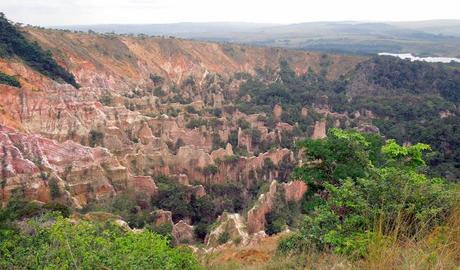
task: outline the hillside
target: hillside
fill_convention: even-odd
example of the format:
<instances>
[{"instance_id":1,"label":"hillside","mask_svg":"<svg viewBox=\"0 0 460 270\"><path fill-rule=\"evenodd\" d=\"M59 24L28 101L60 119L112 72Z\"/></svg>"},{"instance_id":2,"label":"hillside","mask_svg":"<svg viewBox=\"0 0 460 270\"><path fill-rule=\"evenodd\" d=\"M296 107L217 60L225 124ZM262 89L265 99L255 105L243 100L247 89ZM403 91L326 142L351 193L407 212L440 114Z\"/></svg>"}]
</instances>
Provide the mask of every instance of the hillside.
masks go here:
<instances>
[{"instance_id":1,"label":"hillside","mask_svg":"<svg viewBox=\"0 0 460 270\"><path fill-rule=\"evenodd\" d=\"M432 144L433 152L422 156L428 160L429 171L422 166L404 172L404 177L417 177L415 192L426 194L425 188L437 187L431 176L442 176L453 182L459 180L460 156L459 107L460 74L458 65L411 62L391 57L368 57L320 53L274 48L212 43L171 38L88 33L22 27L15 29L42 51L48 51L47 56L75 80L79 88L36 68L17 54L0 57L0 74L8 74L4 81L0 80L0 137L1 181L0 200L4 207L19 199L46 205L57 203L68 206L77 212L75 219L124 219L130 228L148 228L158 233L172 235L173 244L196 244L206 252L227 243L256 246L264 236L280 233L287 226L298 229L305 214L313 213L310 199L317 190L332 188L326 185L316 187L314 181L291 174L295 167L314 164L319 158L303 163L306 153L295 144L307 138L341 140L363 136L370 143L348 145L341 156L347 166L336 170L341 180L383 174L400 167L391 167L397 160L404 165L406 155L415 155L419 165L424 164L418 142ZM366 147L382 148L384 138L393 138L410 149L393 160L381 158ZM326 140L317 140L319 145L309 145L314 151L328 146ZM359 131L366 135L339 133L341 129ZM393 188L395 193L402 181L379 189ZM438 195L434 189L425 197L430 200ZM352 163L365 156L364 165ZM446 204L432 211L445 211ZM366 209L371 208L373 201L366 202ZM438 202L448 202L447 195ZM99 212L109 212L117 216L106 215Z\"/></svg>"},{"instance_id":2,"label":"hillside","mask_svg":"<svg viewBox=\"0 0 460 270\"><path fill-rule=\"evenodd\" d=\"M232 42L262 46L275 46L294 49L332 53L359 54L374 55L381 52L400 53L410 53L418 55L460 57L459 45L460 43L459 20L435 21L393 22L356 22L352 21L334 22L311 22L283 25L272 25L241 23L196 23L129 25L96 25L60 26L55 28L82 31L90 30L102 33L135 34L159 35L222 42Z\"/></svg>"}]
</instances>

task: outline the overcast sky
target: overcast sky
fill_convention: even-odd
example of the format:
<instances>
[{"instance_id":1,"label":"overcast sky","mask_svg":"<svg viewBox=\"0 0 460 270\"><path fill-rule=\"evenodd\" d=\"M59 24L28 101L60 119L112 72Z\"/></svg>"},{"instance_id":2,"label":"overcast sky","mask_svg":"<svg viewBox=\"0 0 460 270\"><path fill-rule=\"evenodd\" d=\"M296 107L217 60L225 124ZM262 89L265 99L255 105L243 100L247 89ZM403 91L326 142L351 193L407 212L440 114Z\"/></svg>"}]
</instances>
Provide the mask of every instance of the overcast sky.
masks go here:
<instances>
[{"instance_id":1,"label":"overcast sky","mask_svg":"<svg viewBox=\"0 0 460 270\"><path fill-rule=\"evenodd\" d=\"M290 23L317 21L360 20L371 21L406 21L436 19L460 19L460 0L0 0L0 11L4 12L8 18L14 21L37 25L99 24L114 23L124 24L141 23L205 22L230 21L251 22Z\"/></svg>"}]
</instances>

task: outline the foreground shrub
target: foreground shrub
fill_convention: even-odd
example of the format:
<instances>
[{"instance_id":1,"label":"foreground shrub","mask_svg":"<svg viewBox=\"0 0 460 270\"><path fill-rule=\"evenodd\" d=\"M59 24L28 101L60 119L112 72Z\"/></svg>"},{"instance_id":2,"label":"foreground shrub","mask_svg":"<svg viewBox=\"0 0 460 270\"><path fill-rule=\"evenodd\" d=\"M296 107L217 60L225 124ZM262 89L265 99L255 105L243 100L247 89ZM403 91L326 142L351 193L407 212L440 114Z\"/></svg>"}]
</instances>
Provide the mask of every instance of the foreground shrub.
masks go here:
<instances>
[{"instance_id":1,"label":"foreground shrub","mask_svg":"<svg viewBox=\"0 0 460 270\"><path fill-rule=\"evenodd\" d=\"M376 146L380 145L377 140L369 140L366 135L353 131L332 130L327 139L315 141L307 140L300 145L305 148L306 160L303 166L297 169L295 176L308 182L315 191L308 200L315 201L315 206L306 217L300 231L281 241L279 247L281 251L296 251L313 249L320 250L333 249L336 253L350 255L354 257L363 257L367 255L369 246L377 238L386 240L421 239L445 222L456 205L457 192L452 186L441 179L428 177L423 170L425 164L422 157L422 152L429 149L428 145L420 144L404 147L391 140L381 147L379 152L375 152Z\"/></svg>"},{"instance_id":2,"label":"foreground shrub","mask_svg":"<svg viewBox=\"0 0 460 270\"><path fill-rule=\"evenodd\" d=\"M126 232L118 226L110 223L95 223L84 221L79 221L74 224L68 220L58 216L53 224L49 225L50 221L44 223L33 221L29 222L30 228L27 233L17 233L11 230L0 230L0 269L7 269L200 269L199 264L188 249L171 248L165 238L148 230L138 233Z\"/></svg>"}]
</instances>

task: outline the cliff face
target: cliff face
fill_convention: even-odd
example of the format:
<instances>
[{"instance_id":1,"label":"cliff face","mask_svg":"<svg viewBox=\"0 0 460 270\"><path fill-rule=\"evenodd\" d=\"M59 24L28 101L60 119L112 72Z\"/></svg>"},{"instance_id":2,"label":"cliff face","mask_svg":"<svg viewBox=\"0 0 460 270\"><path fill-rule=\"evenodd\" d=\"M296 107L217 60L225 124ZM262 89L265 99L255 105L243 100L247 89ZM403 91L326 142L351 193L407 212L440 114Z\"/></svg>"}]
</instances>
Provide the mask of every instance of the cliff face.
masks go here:
<instances>
[{"instance_id":1,"label":"cliff face","mask_svg":"<svg viewBox=\"0 0 460 270\"><path fill-rule=\"evenodd\" d=\"M86 34L41 29L25 28L25 35L51 51L57 62L74 74L82 88L78 90L69 85L55 82L31 69L16 58L0 59L0 71L17 77L22 85L20 89L0 84L0 109L2 173L2 201L7 202L14 190L23 190L31 200L50 201L49 180L38 177L45 174L54 176L66 200L77 206L83 206L89 202L107 197L138 184L151 195L157 189L153 180L139 176L176 175L188 181L221 183L227 181L243 182L248 186L260 179L273 179L279 175L278 166L282 161L290 160L294 162L292 153L286 149L276 149L258 156L250 156L256 149L250 144L253 139L249 133L241 133L239 139L249 153L248 157L233 157L231 149L214 151L220 147L224 148L237 119L247 119L252 128L260 131L262 139L279 137L281 133L293 127L280 124L271 132L257 122L257 115L246 115L236 111L224 111L224 107L232 104L229 98L234 97L243 81L238 74L256 74L262 69L278 70L280 60L287 60L296 73L302 74L311 69L319 72L321 65L321 54L270 48L261 48L173 39ZM335 78L348 72L363 59L358 57L330 56L332 63L326 77ZM208 125L188 126L191 119L205 119ZM265 159L273 160L274 168L264 168ZM208 113L214 108L224 112L216 117ZM216 146L216 137L225 144ZM206 169L215 166L217 171Z\"/></svg>"}]
</instances>

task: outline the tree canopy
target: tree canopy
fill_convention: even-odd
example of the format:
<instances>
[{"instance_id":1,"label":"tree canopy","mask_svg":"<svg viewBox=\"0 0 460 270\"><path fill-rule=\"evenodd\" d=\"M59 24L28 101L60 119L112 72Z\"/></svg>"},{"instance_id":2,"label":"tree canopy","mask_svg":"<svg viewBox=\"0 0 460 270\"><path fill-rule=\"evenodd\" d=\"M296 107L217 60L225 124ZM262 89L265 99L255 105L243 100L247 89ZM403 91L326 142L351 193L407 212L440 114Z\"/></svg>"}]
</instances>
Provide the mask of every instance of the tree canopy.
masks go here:
<instances>
[{"instance_id":1,"label":"tree canopy","mask_svg":"<svg viewBox=\"0 0 460 270\"><path fill-rule=\"evenodd\" d=\"M410 146L400 146L393 140L389 140L384 144L373 135L335 129L331 129L327 138L320 140L307 140L300 143L305 155L304 163L296 169L294 176L305 181L314 187L306 199L305 205L310 206L300 231L281 241L279 248L285 250L325 249L330 248L336 252L356 256L365 256L369 243L379 237L390 240L422 237L444 222L455 206L458 206L458 193L450 184L439 178L431 178L424 173L425 165L423 153L431 148L425 144L417 144Z\"/></svg>"}]
</instances>

